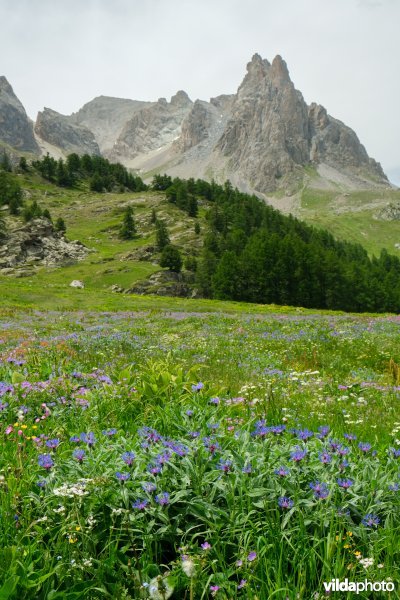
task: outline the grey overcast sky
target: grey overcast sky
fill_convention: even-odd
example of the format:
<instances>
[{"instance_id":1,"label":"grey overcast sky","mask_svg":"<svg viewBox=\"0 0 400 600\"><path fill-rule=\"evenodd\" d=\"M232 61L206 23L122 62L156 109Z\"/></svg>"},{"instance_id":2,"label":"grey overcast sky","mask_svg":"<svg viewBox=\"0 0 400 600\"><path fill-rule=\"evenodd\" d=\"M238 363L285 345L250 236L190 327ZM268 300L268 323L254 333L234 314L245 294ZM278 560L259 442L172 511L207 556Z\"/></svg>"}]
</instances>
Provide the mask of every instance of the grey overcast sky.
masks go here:
<instances>
[{"instance_id":1,"label":"grey overcast sky","mask_svg":"<svg viewBox=\"0 0 400 600\"><path fill-rule=\"evenodd\" d=\"M219 94L235 92L245 73L247 63L256 51L270 61L278 53L286 60L293 81L308 103L315 101L325 106L329 113L354 129L370 155L380 162L393 181L400 183L400 0L0 0L0 73L6 76L32 119L45 106L68 115L96 96L105 95L154 101L162 96L169 98L179 89L184 89L192 99L208 99Z\"/></svg>"}]
</instances>

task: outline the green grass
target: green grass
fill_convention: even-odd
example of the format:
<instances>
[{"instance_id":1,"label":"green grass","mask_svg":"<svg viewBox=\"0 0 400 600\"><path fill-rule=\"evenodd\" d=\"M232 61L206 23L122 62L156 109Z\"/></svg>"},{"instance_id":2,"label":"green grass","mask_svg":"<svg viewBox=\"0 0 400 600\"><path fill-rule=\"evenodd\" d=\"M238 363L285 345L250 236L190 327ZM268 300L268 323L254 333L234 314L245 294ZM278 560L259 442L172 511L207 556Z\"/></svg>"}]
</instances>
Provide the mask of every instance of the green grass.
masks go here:
<instances>
[{"instance_id":1,"label":"green grass","mask_svg":"<svg viewBox=\"0 0 400 600\"><path fill-rule=\"evenodd\" d=\"M361 244L366 248L370 255L379 255L381 250L385 248L391 253L396 255L400 252L394 245L400 242L399 227L398 221L390 221L380 220L376 218L379 209L388 204L400 201L400 190L387 190L371 191L367 190L344 193L330 190L320 190L306 187L302 192L300 212L299 216L311 225L326 229L339 239ZM373 207L368 207L372 203L377 205Z\"/></svg>"},{"instance_id":2,"label":"green grass","mask_svg":"<svg viewBox=\"0 0 400 600\"><path fill-rule=\"evenodd\" d=\"M119 311L16 310L10 306L0 309L0 436L0 597L10 600L137 599L169 597L167 589L174 589L170 600L217 598L222 600L269 599L309 600L324 592L323 582L333 579L356 581L394 581L396 591L385 595L390 600L397 599L400 525L399 460L391 448L400 448L398 410L399 321L397 317L354 316L213 302L135 297L130 311L123 305ZM307 452L294 460L296 449ZM361 599L371 598L369 592L358 594ZM312 489L322 481L321 494ZM373 514L371 527L364 519ZM373 563L365 569L364 558ZM268 433L266 426L279 426Z\"/></svg>"}]
</instances>

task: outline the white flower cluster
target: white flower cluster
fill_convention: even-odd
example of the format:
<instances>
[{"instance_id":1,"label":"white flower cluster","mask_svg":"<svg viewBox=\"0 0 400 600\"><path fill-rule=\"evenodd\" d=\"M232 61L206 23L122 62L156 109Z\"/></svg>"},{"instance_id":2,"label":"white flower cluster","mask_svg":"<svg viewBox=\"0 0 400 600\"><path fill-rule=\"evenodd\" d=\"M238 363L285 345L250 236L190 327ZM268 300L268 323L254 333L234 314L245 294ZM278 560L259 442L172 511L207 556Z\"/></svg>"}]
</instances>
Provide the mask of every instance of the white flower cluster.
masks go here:
<instances>
[{"instance_id":1,"label":"white flower cluster","mask_svg":"<svg viewBox=\"0 0 400 600\"><path fill-rule=\"evenodd\" d=\"M75 496L84 496L89 494L84 483L82 482L78 482L75 484L64 484L58 488L53 489L53 494L57 496L67 497L71 498Z\"/></svg>"}]
</instances>

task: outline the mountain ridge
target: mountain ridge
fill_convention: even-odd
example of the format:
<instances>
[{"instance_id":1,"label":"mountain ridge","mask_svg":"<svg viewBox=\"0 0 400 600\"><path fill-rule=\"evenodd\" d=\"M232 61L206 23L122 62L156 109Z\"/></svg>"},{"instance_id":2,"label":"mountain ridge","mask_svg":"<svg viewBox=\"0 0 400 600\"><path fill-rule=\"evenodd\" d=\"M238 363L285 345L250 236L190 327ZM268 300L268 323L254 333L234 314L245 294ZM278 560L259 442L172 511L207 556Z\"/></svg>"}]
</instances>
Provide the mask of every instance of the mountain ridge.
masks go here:
<instances>
[{"instance_id":1,"label":"mountain ridge","mask_svg":"<svg viewBox=\"0 0 400 600\"><path fill-rule=\"evenodd\" d=\"M34 128L34 136L30 143L31 151L37 154L48 151L58 157L71 152L98 154L136 170L144 177L160 172L181 177L200 177L221 182L228 179L242 191L254 193L265 198L279 192L291 197L303 186L306 167L314 166L325 184L336 182L325 178L328 172L336 173L336 180L342 178L342 185L351 189L373 189L391 186L380 164L370 157L354 131L342 122L329 115L324 107L314 102L307 105L301 93L292 82L286 62L279 54L270 62L256 53L247 65L246 73L235 94L218 96L207 101L198 99L194 101L181 89L167 101L164 97L153 102L98 96L71 115L63 115L49 109L39 112ZM5 93L1 94L3 76L0 80L0 139L10 144L11 133L2 128L2 113L10 114ZM9 104L19 103L18 114L22 123L25 111L16 96ZM29 132L32 125L25 113L25 130ZM24 149L21 145L16 137L15 147Z\"/></svg>"}]
</instances>

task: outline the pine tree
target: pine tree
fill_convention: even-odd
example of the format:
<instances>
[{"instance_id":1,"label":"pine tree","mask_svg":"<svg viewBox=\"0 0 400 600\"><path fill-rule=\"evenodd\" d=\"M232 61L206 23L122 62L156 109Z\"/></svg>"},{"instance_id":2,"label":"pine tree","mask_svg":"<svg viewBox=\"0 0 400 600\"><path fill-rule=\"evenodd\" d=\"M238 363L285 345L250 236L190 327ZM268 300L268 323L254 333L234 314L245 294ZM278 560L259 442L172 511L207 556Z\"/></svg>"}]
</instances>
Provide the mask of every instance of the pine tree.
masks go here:
<instances>
[{"instance_id":1,"label":"pine tree","mask_svg":"<svg viewBox=\"0 0 400 600\"><path fill-rule=\"evenodd\" d=\"M162 251L164 248L166 246L170 243L170 239L168 231L166 226L164 222L160 220L156 220L156 244L159 251Z\"/></svg>"},{"instance_id":2,"label":"pine tree","mask_svg":"<svg viewBox=\"0 0 400 600\"><path fill-rule=\"evenodd\" d=\"M156 213L155 208L152 208L151 215L150 223L153 224L155 224L157 220L157 216Z\"/></svg>"},{"instance_id":3,"label":"pine tree","mask_svg":"<svg viewBox=\"0 0 400 600\"><path fill-rule=\"evenodd\" d=\"M66 231L66 225L64 221L60 216L59 218L57 218L55 225L55 230L59 232L65 233Z\"/></svg>"},{"instance_id":4,"label":"pine tree","mask_svg":"<svg viewBox=\"0 0 400 600\"><path fill-rule=\"evenodd\" d=\"M178 248L175 246L168 244L163 249L161 256L160 262L160 266L167 268L171 271L179 273L182 267L182 260L181 255Z\"/></svg>"},{"instance_id":5,"label":"pine tree","mask_svg":"<svg viewBox=\"0 0 400 600\"><path fill-rule=\"evenodd\" d=\"M133 210L131 206L128 206L125 211L123 221L121 226L119 235L121 239L129 240L133 238L136 232L136 229L133 214Z\"/></svg>"},{"instance_id":6,"label":"pine tree","mask_svg":"<svg viewBox=\"0 0 400 600\"><path fill-rule=\"evenodd\" d=\"M2 156L0 160L0 169L1 169L6 172L12 172L12 166L10 158L8 154L4 149L3 152Z\"/></svg>"}]
</instances>

